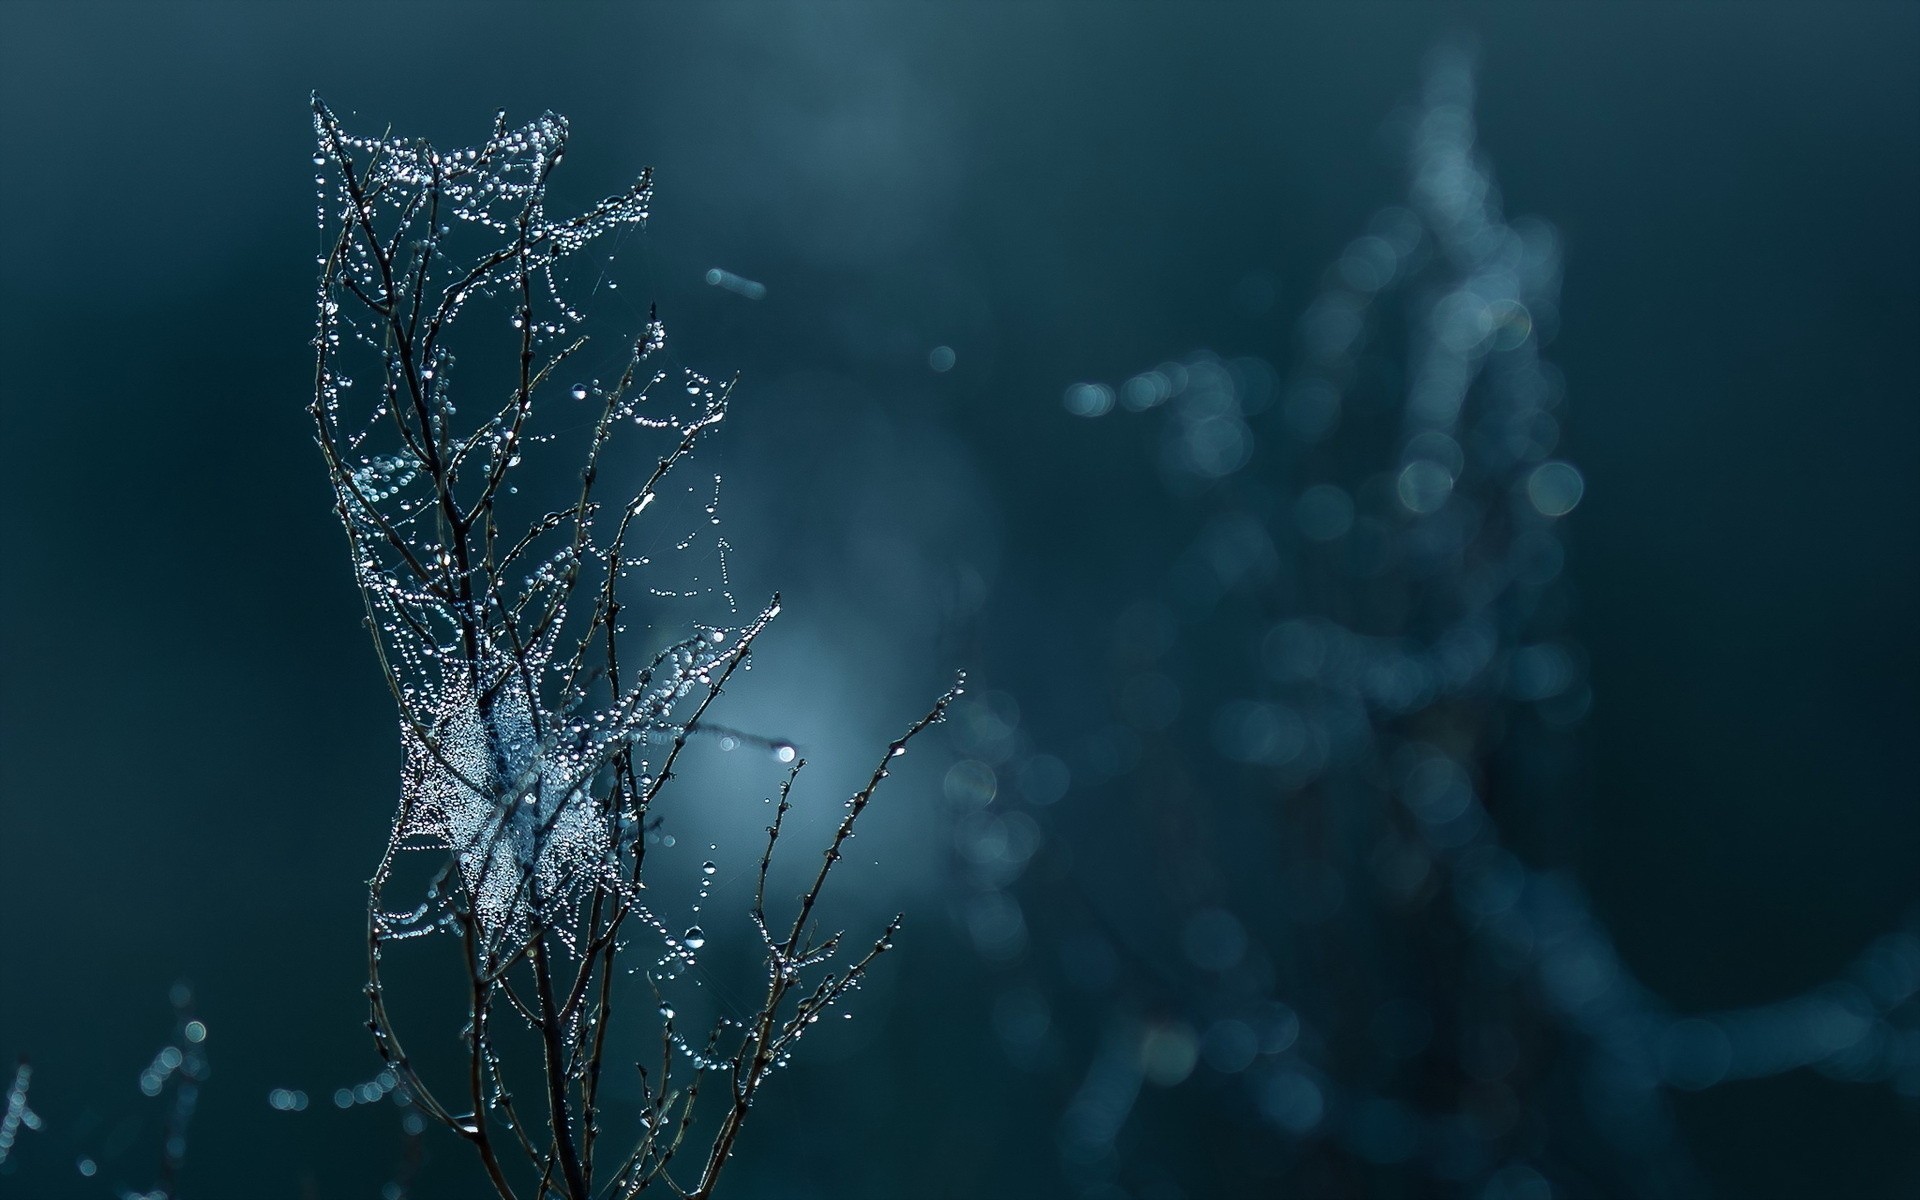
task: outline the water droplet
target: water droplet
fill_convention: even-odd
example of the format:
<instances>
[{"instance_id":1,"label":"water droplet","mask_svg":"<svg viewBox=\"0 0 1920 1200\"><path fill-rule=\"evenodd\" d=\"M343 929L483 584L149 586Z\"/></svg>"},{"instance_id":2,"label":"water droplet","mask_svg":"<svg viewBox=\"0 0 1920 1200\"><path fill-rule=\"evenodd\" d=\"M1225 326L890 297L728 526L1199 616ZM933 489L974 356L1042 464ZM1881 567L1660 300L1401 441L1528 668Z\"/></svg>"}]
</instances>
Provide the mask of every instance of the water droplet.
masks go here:
<instances>
[{"instance_id":1,"label":"water droplet","mask_svg":"<svg viewBox=\"0 0 1920 1200\"><path fill-rule=\"evenodd\" d=\"M779 742L773 746L773 753L776 760L782 763L791 763L797 758L797 750L791 743Z\"/></svg>"},{"instance_id":2,"label":"water droplet","mask_svg":"<svg viewBox=\"0 0 1920 1200\"><path fill-rule=\"evenodd\" d=\"M1550 517L1564 516L1577 506L1584 494L1584 479L1577 468L1568 463L1560 461L1549 461L1535 468L1528 478L1526 485L1529 500L1540 514Z\"/></svg>"},{"instance_id":3,"label":"water droplet","mask_svg":"<svg viewBox=\"0 0 1920 1200\"><path fill-rule=\"evenodd\" d=\"M703 947L706 943L704 934L700 927L694 926L687 929L683 937L683 941L688 948L697 950Z\"/></svg>"},{"instance_id":4,"label":"water droplet","mask_svg":"<svg viewBox=\"0 0 1920 1200\"><path fill-rule=\"evenodd\" d=\"M571 395L576 400L585 400L589 394L587 388L584 384L576 383L571 389Z\"/></svg>"},{"instance_id":5,"label":"water droplet","mask_svg":"<svg viewBox=\"0 0 1920 1200\"><path fill-rule=\"evenodd\" d=\"M718 869L716 864L712 861L708 861L703 864L702 870L705 875L710 876L716 874Z\"/></svg>"}]
</instances>

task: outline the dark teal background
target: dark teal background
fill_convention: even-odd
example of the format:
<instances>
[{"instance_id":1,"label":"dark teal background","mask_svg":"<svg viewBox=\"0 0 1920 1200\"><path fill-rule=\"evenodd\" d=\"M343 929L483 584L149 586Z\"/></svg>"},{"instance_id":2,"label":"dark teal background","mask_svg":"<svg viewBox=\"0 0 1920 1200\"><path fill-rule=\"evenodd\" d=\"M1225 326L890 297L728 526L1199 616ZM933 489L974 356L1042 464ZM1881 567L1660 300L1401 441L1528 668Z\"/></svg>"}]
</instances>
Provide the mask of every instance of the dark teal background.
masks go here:
<instances>
[{"instance_id":1,"label":"dark teal background","mask_svg":"<svg viewBox=\"0 0 1920 1200\"><path fill-rule=\"evenodd\" d=\"M560 196L582 203L655 166L655 220L628 248L623 291L658 303L685 361L744 378L721 458L737 592L786 595L748 713L761 726L813 730L833 790L961 665L1018 700L1038 744L1063 744L1105 721L1097 659L1115 613L1161 575L1190 530L1160 489L1147 422L1069 417L1061 390L1206 348L1284 362L1320 270L1400 182L1381 125L1415 87L1421 53L1449 31L1479 36L1481 136L1512 211L1555 222L1567 251L1557 360L1570 384L1566 454L1587 473L1569 558L1597 701L1585 734L1581 870L1629 963L1681 1012L1760 1002L1818 984L1919 901L1920 537L1920 9L1910 4L1436 4L784 6L10 3L0 15L0 1053L31 1052L45 1133L25 1135L0 1196L109 1195L71 1172L72 1157L141 1105L133 1080L168 1032L167 986L193 981L215 1064L188 1151L188 1197L371 1196L397 1151L389 1110L272 1112L269 1087L329 1091L375 1070L359 1003L363 883L388 827L399 756L306 420L315 246L308 93L316 89L359 128L476 141L496 107L573 119ZM902 771L900 814L866 868L873 907L898 898L917 916L849 1034L786 1076L748 1134L734 1183L745 1196L1051 1196L1059 1095L1007 1066L987 1023L996 978L945 919L944 826L930 804L941 762ZM1800 1075L1682 1097L1681 1126L1724 1195L1911 1195L1920 1185L1920 1116L1885 1090ZM939 607L956 563L986 586L978 608ZM767 284L758 305L704 285L712 265ZM458 1147L436 1143L432 1180L464 1179ZM1243 303L1250 273L1273 281L1269 311ZM958 355L949 374L926 368L937 344Z\"/></svg>"}]
</instances>

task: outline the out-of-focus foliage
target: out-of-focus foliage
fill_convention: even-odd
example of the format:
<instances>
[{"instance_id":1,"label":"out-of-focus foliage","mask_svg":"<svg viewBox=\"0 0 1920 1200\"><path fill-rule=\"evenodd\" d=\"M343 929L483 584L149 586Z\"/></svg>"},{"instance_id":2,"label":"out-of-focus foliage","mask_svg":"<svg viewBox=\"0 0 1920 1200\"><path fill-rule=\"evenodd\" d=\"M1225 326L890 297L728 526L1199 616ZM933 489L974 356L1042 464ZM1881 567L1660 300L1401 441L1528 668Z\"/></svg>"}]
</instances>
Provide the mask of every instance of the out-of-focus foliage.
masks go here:
<instances>
[{"instance_id":1,"label":"out-of-focus foliage","mask_svg":"<svg viewBox=\"0 0 1920 1200\"><path fill-rule=\"evenodd\" d=\"M1560 321L1559 235L1540 219L1510 219L1475 132L1472 57L1453 45L1432 54L1419 100L1396 125L1406 153L1407 198L1374 214L1330 268L1299 322L1299 351L1284 381L1265 361L1200 352L1112 384L1078 382L1062 398L1075 416L1145 413L1160 426L1162 484L1208 513L1163 591L1138 598L1117 620L1112 732L1077 756L1091 779L1050 815L1076 864L1065 879L1017 882L1040 837L1018 797L962 827L960 848L979 889L963 919L986 958L1024 964L994 1010L997 1031L1014 1061L1077 1078L1058 1131L1064 1173L1091 1196L1230 1191L1258 1178L1287 1194L1670 1195L1703 1188L1670 1115L1669 1094L1806 1067L1920 1096L1920 936L1888 933L1833 984L1764 1008L1679 1014L1633 977L1568 867L1580 828L1575 732L1592 700L1564 571L1585 478L1557 453L1569 389L1544 352ZM961 806L993 799L995 767L966 760L948 778ZM1200 1136L1216 1155L1174 1167L1167 1149ZM1004 765L1014 777L1066 768L1039 754ZM1147 1104L1148 1088L1177 1088L1168 1104Z\"/></svg>"}]
</instances>

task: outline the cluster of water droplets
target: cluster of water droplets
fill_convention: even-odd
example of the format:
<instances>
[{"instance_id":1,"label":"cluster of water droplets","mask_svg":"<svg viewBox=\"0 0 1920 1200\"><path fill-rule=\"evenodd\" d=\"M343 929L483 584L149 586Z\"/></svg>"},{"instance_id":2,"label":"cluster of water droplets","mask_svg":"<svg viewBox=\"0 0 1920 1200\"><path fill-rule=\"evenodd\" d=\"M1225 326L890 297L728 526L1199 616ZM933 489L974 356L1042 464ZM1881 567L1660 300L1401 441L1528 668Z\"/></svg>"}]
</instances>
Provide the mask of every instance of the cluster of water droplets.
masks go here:
<instances>
[{"instance_id":1,"label":"cluster of water droplets","mask_svg":"<svg viewBox=\"0 0 1920 1200\"><path fill-rule=\"evenodd\" d=\"M396 843L453 851L480 927L496 942L523 931L534 916L559 916L584 895L621 885L620 858L637 835L633 813L608 812L606 767L620 750L678 730L675 707L744 647L734 632L710 629L630 665L618 693L609 690L597 649L629 628L611 615L636 572L654 599L705 595L704 589L663 586L647 553L621 554L625 529L656 501L668 467L726 416L727 388L699 372L649 366L667 342L658 314L648 313L617 377L568 379L585 315L564 297L563 263L597 239L645 222L651 195L650 174L576 218L551 219L544 208L547 179L566 151L566 121L551 114L514 129L501 117L481 146L445 152L422 141L352 134L315 101L320 223L333 240L321 260L316 417L334 456L338 507L353 542L355 571L399 706L407 756ZM524 536L496 531L496 511L518 493L527 454L583 427L578 409L541 421L547 390L596 406L583 479L605 470L597 455L621 427L641 429L667 445L653 484L622 504L595 499L537 517ZM396 938L450 927L452 910L438 893L416 912L386 914L386 933ZM461 358L484 359L487 343L520 347L520 370L464 369ZM468 349L455 353L463 320L475 305L504 313L506 331L476 325ZM705 517L675 548L684 551L718 523L718 476ZM720 538L720 590L733 610ZM455 396L473 392L463 403L481 415L462 419ZM492 395L475 392L484 377L499 380Z\"/></svg>"},{"instance_id":2,"label":"cluster of water droplets","mask_svg":"<svg viewBox=\"0 0 1920 1200\"><path fill-rule=\"evenodd\" d=\"M480 146L443 151L422 140L352 134L338 125L329 111L315 100L317 187L341 189L322 196L340 203L321 219L359 218L342 184L324 170L345 158L355 166L363 193L397 209L430 195L437 203L436 213L507 236L515 235L524 222L535 245L552 247L542 252L555 257L576 252L604 233L609 223L636 224L647 220L651 196L651 178L645 175L625 194L583 216L567 220L547 221L543 205L548 177L565 153L569 125L564 117L549 112L523 126L509 128L505 111L498 113L490 136Z\"/></svg>"},{"instance_id":3,"label":"cluster of water droplets","mask_svg":"<svg viewBox=\"0 0 1920 1200\"><path fill-rule=\"evenodd\" d=\"M29 1107L27 1099L32 1073L31 1065L22 1060L17 1066L13 1077L5 1094L4 1109L0 1111L0 1164L4 1164L10 1156L21 1129L32 1131L42 1128L42 1119Z\"/></svg>"},{"instance_id":4,"label":"cluster of water droplets","mask_svg":"<svg viewBox=\"0 0 1920 1200\"><path fill-rule=\"evenodd\" d=\"M169 992L175 1015L173 1034L137 1075L137 1088L143 1099L160 1103L159 1183L148 1189L117 1188L118 1200L170 1200L186 1155L188 1132L200 1099L200 1090L212 1071L207 1053L208 1025L195 1015L193 993L185 984L176 984ZM157 1123L152 1119L125 1118L114 1123L103 1139L105 1146L86 1150L73 1161L74 1172L89 1180L116 1166L126 1171L136 1127ZM41 1129L40 1118L25 1107L25 1088L30 1073L23 1061L8 1096L6 1111L0 1114L0 1163L4 1161L19 1128ZM88 1140L102 1135L96 1120L81 1125L95 1127ZM152 1169L150 1158L134 1169L143 1173Z\"/></svg>"},{"instance_id":5,"label":"cluster of water droplets","mask_svg":"<svg viewBox=\"0 0 1920 1200\"><path fill-rule=\"evenodd\" d=\"M769 977L745 999L727 994L701 956L721 922L709 908L719 865L701 863L690 913L660 901L663 866L647 855L676 845L653 805L691 735L716 737L725 750L750 743L798 770L794 745L708 723L704 705L733 669L751 669L747 650L779 606L741 621L720 526L723 477L686 469L696 442L725 420L731 386L689 368L661 368L668 338L656 311L613 343L581 336L588 317L565 296L577 284L618 288L581 250L646 219L650 177L569 221L545 214L545 181L565 151L565 122L550 116L513 131L500 119L483 146L448 153L404 138L352 136L316 101L318 214L329 241L321 258L314 415L383 671L397 705L406 757L392 840L374 883L370 1027L392 1069L335 1097L356 1105L418 1093L423 1112L470 1135L512 1123L498 1050L478 1013L465 1032L491 1105L461 1118L439 1112L424 1081L396 1054L378 968L386 942L452 931L470 938L481 971L541 973L556 941L579 975L556 1031L571 1053L560 1069L577 1082L594 1070L612 997L645 986L657 995L666 1073L785 1066L799 1037L852 990L897 923L857 963L831 970L842 939L813 942L811 891L790 934L776 937L756 910ZM384 907L396 864L409 849L446 853L419 904ZM719 596L731 625L691 624L678 618L679 601ZM643 1075L650 1124L665 1124L673 1087ZM554 483L546 459L570 472L556 499L520 498L528 482ZM836 860L873 786L853 798L826 857ZM682 1034L682 1009L718 1010L702 1042ZM601 452L623 435L659 452L616 462ZM298 1113L311 1103L304 1090L274 1088L269 1106ZM943 715L957 688L891 750ZM609 500L608 476L636 484ZM603 971L601 1001L582 982ZM646 1180L640 1165L615 1194ZM663 564L713 563L677 573Z\"/></svg>"}]
</instances>

